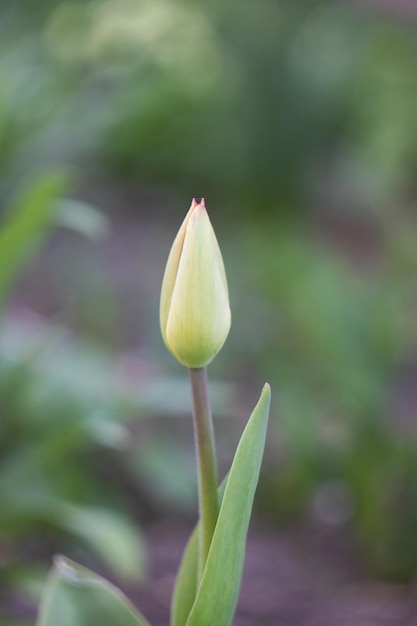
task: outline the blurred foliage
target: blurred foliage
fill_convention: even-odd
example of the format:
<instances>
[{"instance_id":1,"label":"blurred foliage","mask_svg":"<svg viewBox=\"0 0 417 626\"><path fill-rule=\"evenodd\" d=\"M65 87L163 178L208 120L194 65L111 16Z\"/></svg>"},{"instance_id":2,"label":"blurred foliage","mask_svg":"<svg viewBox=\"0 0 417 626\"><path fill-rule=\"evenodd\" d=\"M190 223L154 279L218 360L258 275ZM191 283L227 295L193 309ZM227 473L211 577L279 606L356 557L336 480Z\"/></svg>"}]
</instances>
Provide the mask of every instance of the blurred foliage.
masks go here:
<instances>
[{"instance_id":1,"label":"blurred foliage","mask_svg":"<svg viewBox=\"0 0 417 626\"><path fill-rule=\"evenodd\" d=\"M320 521L345 527L352 523L364 556L376 572L383 576L405 579L413 577L417 568L417 503L416 494L417 466L415 461L417 402L414 383L417 358L417 334L415 330L415 277L417 269L417 225L414 214L399 212L384 224L374 223L366 243L346 242L344 255L332 248L307 228L269 224L251 231L247 244L248 264L251 269L249 280L259 306L257 311L250 311L246 324L265 329L258 336L259 351L246 352L244 343L239 346L243 359L249 355L252 367L276 383L279 430L280 466L270 459L274 469L265 472L263 507L278 517L299 514L311 506ZM250 334L242 330L240 338Z\"/></svg>"},{"instance_id":2,"label":"blurred foliage","mask_svg":"<svg viewBox=\"0 0 417 626\"><path fill-rule=\"evenodd\" d=\"M122 576L133 577L142 573L138 533L123 516L103 509L104 504L108 507L112 499L110 485L103 488L94 468L94 450L98 448L119 448L128 438L128 433L119 416L127 410L122 408L122 399L116 401L116 394L104 380L106 358L77 346L58 330L46 327L30 317L25 321L3 323L0 345L1 364L0 393L7 411L2 417L1 470L0 493L9 506L0 515L1 534L10 563L21 558L27 541L31 542L36 534L43 533L49 528L58 528L79 537L93 546ZM130 558L135 551L137 559Z\"/></svg>"},{"instance_id":3,"label":"blurred foliage","mask_svg":"<svg viewBox=\"0 0 417 626\"><path fill-rule=\"evenodd\" d=\"M324 189L342 188L353 199L373 208L383 199L413 185L417 163L417 126L414 113L417 105L416 44L415 27L400 17L352 4L316 0L282 1L192 3L186 0L99 0L72 2L44 0L29 8L22 2L0 4L0 47L2 68L0 84L0 155L3 174L13 175L48 162L68 162L75 166L102 163L113 176L128 176L143 185L164 185L186 190L201 190L222 202L226 210L287 211L313 205Z\"/></svg>"},{"instance_id":4,"label":"blurred foliage","mask_svg":"<svg viewBox=\"0 0 417 626\"><path fill-rule=\"evenodd\" d=\"M46 544L54 528L79 537L94 548L121 577L136 578L144 573L143 547L136 528L126 517L109 509L109 493L102 493L101 503L106 503L106 508L91 505L93 498L89 499L89 506L83 505L82 497L94 490L91 459L86 463L82 456L94 446L113 446L128 435L122 425L106 413L103 403L103 389L95 396L93 363L78 355L75 363L70 364L64 352L57 349L56 332L51 334L51 328L38 327L30 323L17 323L13 316L7 324L4 312L0 332L0 395L2 407L0 425L0 492L3 505L0 515L0 575L3 593L10 584L11 569L19 566L36 545L36 537L43 536ZM0 232L0 265L2 269L0 284L0 299L3 303L24 262L28 260L47 233L54 217L58 214L64 183L62 176L47 174L35 181L15 208L10 210ZM78 212L78 220L72 220L71 227L83 229L88 216L96 215L92 209L85 207ZM74 375L59 382L59 374L67 366L79 376L79 383L74 390L69 383L74 383ZM55 359L51 373L41 362L47 347L52 351ZM96 480L94 486L95 493L100 483Z\"/></svg>"}]
</instances>

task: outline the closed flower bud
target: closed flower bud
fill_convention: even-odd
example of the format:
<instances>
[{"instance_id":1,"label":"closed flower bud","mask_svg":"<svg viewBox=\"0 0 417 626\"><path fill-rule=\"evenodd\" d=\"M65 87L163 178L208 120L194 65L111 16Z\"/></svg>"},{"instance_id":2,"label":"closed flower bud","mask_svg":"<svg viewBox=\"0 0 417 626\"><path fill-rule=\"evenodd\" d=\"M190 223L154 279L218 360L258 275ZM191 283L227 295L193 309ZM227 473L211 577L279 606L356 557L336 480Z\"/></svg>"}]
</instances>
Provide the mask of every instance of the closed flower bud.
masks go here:
<instances>
[{"instance_id":1,"label":"closed flower bud","mask_svg":"<svg viewBox=\"0 0 417 626\"><path fill-rule=\"evenodd\" d=\"M203 199L198 205L194 199L173 244L168 259L162 286L160 309L160 318L162 335L167 347L182 364L190 368L201 368L208 364L220 350L229 332L231 320L227 283L222 257Z\"/></svg>"}]
</instances>

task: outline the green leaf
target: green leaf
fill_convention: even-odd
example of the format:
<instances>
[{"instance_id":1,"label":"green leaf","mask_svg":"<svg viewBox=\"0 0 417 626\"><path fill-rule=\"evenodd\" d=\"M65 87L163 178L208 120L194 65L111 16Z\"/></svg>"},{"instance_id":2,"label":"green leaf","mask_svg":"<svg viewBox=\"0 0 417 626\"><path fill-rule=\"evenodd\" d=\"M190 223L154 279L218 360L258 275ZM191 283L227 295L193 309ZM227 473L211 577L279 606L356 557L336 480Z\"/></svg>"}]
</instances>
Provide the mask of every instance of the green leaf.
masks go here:
<instances>
[{"instance_id":1,"label":"green leaf","mask_svg":"<svg viewBox=\"0 0 417 626\"><path fill-rule=\"evenodd\" d=\"M198 537L200 526L199 522L194 529L187 543L176 579L172 600L171 611L171 626L185 626L196 596L197 588L198 564L198 556L199 552ZM228 474L222 482L218 489L219 501L221 504L228 479Z\"/></svg>"},{"instance_id":2,"label":"green leaf","mask_svg":"<svg viewBox=\"0 0 417 626\"><path fill-rule=\"evenodd\" d=\"M180 567L177 576L171 604L171 626L185 626L188 617L195 599L197 590L198 563L199 539L199 530L200 526L198 523L192 533L184 551Z\"/></svg>"},{"instance_id":3,"label":"green leaf","mask_svg":"<svg viewBox=\"0 0 417 626\"><path fill-rule=\"evenodd\" d=\"M54 211L58 205L58 198L67 184L63 175L55 173L43 177L35 181L27 190L16 206L12 209L5 223L1 225L0 236L0 305L7 291L20 269L48 229Z\"/></svg>"},{"instance_id":4,"label":"green leaf","mask_svg":"<svg viewBox=\"0 0 417 626\"><path fill-rule=\"evenodd\" d=\"M148 626L147 620L139 614L127 598L113 585L91 571L61 556L56 556L54 562L54 566L49 576L40 605L37 626Z\"/></svg>"},{"instance_id":5,"label":"green leaf","mask_svg":"<svg viewBox=\"0 0 417 626\"><path fill-rule=\"evenodd\" d=\"M270 386L265 384L260 398L249 420L238 446L231 469L208 557L196 598L185 626L230 626L235 610L239 592L244 560L247 532L264 449L270 402Z\"/></svg>"}]
</instances>

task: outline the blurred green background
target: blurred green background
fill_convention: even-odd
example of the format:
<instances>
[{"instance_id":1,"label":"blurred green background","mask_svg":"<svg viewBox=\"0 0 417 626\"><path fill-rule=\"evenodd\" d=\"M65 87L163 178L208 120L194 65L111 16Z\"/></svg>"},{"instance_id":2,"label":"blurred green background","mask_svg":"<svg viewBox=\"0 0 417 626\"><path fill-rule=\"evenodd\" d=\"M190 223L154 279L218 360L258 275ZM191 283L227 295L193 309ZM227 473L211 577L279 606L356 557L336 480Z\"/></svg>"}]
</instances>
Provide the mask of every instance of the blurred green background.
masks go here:
<instances>
[{"instance_id":1,"label":"blurred green background","mask_svg":"<svg viewBox=\"0 0 417 626\"><path fill-rule=\"evenodd\" d=\"M169 247L193 196L204 196L224 255L232 301L233 327L225 349L211 367L220 467L226 471L245 418L265 378L274 388L272 421L255 514L277 528L294 521L349 536L365 569L373 576L394 581L411 581L417 570L417 228L416 203L417 146L417 13L399 3L268 0L199 3L176 0L38 0L33 3L0 1L0 502L0 623L5 626L9 615L30 615L51 553L59 551L109 569L124 581L146 577L146 525L167 515L188 519L195 511L194 461L186 375L163 347L158 325L159 288Z\"/></svg>"}]
</instances>

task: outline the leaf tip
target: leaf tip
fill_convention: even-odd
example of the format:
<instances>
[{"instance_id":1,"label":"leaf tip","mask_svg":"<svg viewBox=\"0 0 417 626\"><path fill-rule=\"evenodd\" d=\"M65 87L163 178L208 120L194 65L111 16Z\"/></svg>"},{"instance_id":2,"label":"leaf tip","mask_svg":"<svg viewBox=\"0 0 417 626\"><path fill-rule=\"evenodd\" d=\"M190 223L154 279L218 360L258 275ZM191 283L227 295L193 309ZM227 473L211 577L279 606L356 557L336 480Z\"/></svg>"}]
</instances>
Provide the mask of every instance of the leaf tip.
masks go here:
<instances>
[{"instance_id":1,"label":"leaf tip","mask_svg":"<svg viewBox=\"0 0 417 626\"><path fill-rule=\"evenodd\" d=\"M99 578L95 573L88 570L82 566L60 554L58 554L53 557L53 566L58 575L61 580L74 585L86 585L90 586L96 584Z\"/></svg>"},{"instance_id":2,"label":"leaf tip","mask_svg":"<svg viewBox=\"0 0 417 626\"><path fill-rule=\"evenodd\" d=\"M58 554L53 556L53 564L54 568L61 578L64 580L72 582L78 580L78 576L75 569L67 558L60 554Z\"/></svg>"},{"instance_id":3,"label":"leaf tip","mask_svg":"<svg viewBox=\"0 0 417 626\"><path fill-rule=\"evenodd\" d=\"M262 389L261 396L261 398L265 398L268 402L270 402L271 396L271 388L269 384L270 383L265 383Z\"/></svg>"}]
</instances>

